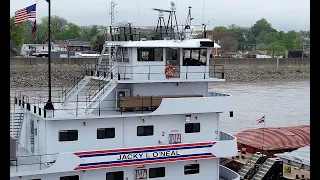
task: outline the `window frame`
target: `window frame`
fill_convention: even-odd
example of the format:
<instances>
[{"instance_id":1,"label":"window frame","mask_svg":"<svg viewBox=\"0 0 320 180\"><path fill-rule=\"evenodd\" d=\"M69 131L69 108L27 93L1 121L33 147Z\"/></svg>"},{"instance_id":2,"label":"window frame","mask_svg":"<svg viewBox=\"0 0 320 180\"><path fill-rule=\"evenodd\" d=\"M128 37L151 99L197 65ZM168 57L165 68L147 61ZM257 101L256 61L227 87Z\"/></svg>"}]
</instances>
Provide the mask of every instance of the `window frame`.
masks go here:
<instances>
[{"instance_id":1,"label":"window frame","mask_svg":"<svg viewBox=\"0 0 320 180\"><path fill-rule=\"evenodd\" d=\"M137 126L137 136L153 136L154 134L154 126L152 125L148 125L146 126ZM146 128L149 128L152 127L152 133L151 134L149 133L148 132ZM143 133L141 134L139 134L139 128L144 128Z\"/></svg>"},{"instance_id":2,"label":"window frame","mask_svg":"<svg viewBox=\"0 0 320 180\"><path fill-rule=\"evenodd\" d=\"M79 134L78 130L72 129L74 130L60 130L59 133L59 138L58 136L59 142L73 141L77 141L79 138ZM67 138L68 137L66 140L62 139L61 138L61 133L68 133L68 134ZM70 136L69 132L70 133L73 133L71 132L76 132L76 138L75 139L71 139Z\"/></svg>"},{"instance_id":3,"label":"window frame","mask_svg":"<svg viewBox=\"0 0 320 180\"><path fill-rule=\"evenodd\" d=\"M163 55L163 47L137 47L137 61L140 62L162 62L164 60ZM142 57L142 52L148 52L148 58L152 59L151 60L147 59L149 60L143 60ZM159 60L156 59L156 49L160 49L161 55L161 59Z\"/></svg>"},{"instance_id":4,"label":"window frame","mask_svg":"<svg viewBox=\"0 0 320 180\"><path fill-rule=\"evenodd\" d=\"M106 174L106 180L119 180L117 179L122 180L124 179L124 171L116 171L112 172L108 172ZM117 177L111 179L107 179L108 174L111 174L111 173L115 174L113 173L122 173L121 177L122 175L122 179Z\"/></svg>"},{"instance_id":5,"label":"window frame","mask_svg":"<svg viewBox=\"0 0 320 180\"><path fill-rule=\"evenodd\" d=\"M149 168L148 178L152 179L155 178L160 178L165 177L165 167L157 167L153 168ZM152 176L151 178L152 173L150 173L151 170L155 170L155 176ZM159 173L162 173L158 175L159 172L156 171L159 169L161 169L162 170L163 168L163 172L162 171ZM161 174L163 173L163 175Z\"/></svg>"},{"instance_id":6,"label":"window frame","mask_svg":"<svg viewBox=\"0 0 320 180\"><path fill-rule=\"evenodd\" d=\"M111 139L115 138L115 128L113 127L109 128L97 128L97 139ZM99 138L99 130L102 131L103 130L104 131L104 135L103 138ZM107 132L111 130L112 128L113 130L113 136L108 137L107 135L109 134Z\"/></svg>"},{"instance_id":7,"label":"window frame","mask_svg":"<svg viewBox=\"0 0 320 180\"><path fill-rule=\"evenodd\" d=\"M201 127L200 123L185 123L185 133L199 133L201 131ZM193 130L189 131L189 129L187 127L188 125L192 125L192 128L191 129ZM196 127L195 126L195 125L200 126L198 128ZM198 129L200 130L197 130Z\"/></svg>"},{"instance_id":8,"label":"window frame","mask_svg":"<svg viewBox=\"0 0 320 180\"><path fill-rule=\"evenodd\" d=\"M73 178L77 177L77 180L81 179L79 177L79 175L73 175L71 176L62 176L61 175L60 180L73 180L75 179L71 179L69 178Z\"/></svg>"},{"instance_id":9,"label":"window frame","mask_svg":"<svg viewBox=\"0 0 320 180\"><path fill-rule=\"evenodd\" d=\"M183 48L182 51L182 56L183 66L208 66L207 58L207 54L208 50L207 48ZM187 58L190 58L190 61L198 61L196 62L200 64L198 65L194 65L190 64L186 65L186 63L187 63L185 59ZM201 60L202 55L202 51L205 51L205 60L204 62L202 61ZM193 53L195 52L193 51L198 51L196 55L197 55L197 59L193 58L191 58ZM186 57L185 55L185 51L190 51L190 53L189 57Z\"/></svg>"},{"instance_id":10,"label":"window frame","mask_svg":"<svg viewBox=\"0 0 320 180\"><path fill-rule=\"evenodd\" d=\"M184 166L184 175L186 175L199 174L200 172L200 164L187 164L185 165ZM189 168L188 170L186 170L187 167L191 167L194 166L194 165L198 166L194 168ZM188 171L189 170L189 172L191 171L191 173L185 173L187 172L185 171ZM197 167L198 171L194 170L195 169L196 169Z\"/></svg>"}]
</instances>

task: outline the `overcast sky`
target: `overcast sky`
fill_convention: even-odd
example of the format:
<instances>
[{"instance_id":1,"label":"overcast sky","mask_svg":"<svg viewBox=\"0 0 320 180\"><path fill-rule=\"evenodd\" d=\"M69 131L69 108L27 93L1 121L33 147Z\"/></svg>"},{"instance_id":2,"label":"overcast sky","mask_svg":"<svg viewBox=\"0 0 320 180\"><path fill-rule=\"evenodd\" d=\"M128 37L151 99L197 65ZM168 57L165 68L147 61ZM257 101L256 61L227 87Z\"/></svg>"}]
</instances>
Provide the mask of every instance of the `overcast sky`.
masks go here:
<instances>
[{"instance_id":1,"label":"overcast sky","mask_svg":"<svg viewBox=\"0 0 320 180\"><path fill-rule=\"evenodd\" d=\"M204 22L209 24L209 30L216 26L227 26L234 24L241 26L249 27L261 18L265 18L275 29L284 31L293 30L297 31L310 29L310 1L306 0L217 0L174 0L177 7L177 18L178 24L184 24L188 13L188 6L192 6L193 19L192 24L201 24ZM51 15L57 15L64 18L70 22L80 25L110 25L110 4L111 0L52 0L51 7ZM118 22L126 20L132 22L137 26L157 26L158 13L150 9L155 8L170 9L170 0L114 0L117 4L115 8L115 21ZM44 0L10 0L10 17L14 16L15 11L33 4L37 2L37 20L39 20L44 16L48 16L48 3ZM168 18L168 14L165 14L165 22Z\"/></svg>"}]
</instances>

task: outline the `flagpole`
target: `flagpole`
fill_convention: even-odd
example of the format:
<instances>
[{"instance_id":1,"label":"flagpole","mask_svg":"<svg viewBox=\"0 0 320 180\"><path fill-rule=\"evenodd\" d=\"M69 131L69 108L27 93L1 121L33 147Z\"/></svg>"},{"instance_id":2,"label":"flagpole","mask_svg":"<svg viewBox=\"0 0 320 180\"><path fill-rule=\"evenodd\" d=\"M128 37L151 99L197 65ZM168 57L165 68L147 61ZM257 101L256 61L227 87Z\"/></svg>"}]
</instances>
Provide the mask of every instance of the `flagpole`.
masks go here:
<instances>
[{"instance_id":1,"label":"flagpole","mask_svg":"<svg viewBox=\"0 0 320 180\"><path fill-rule=\"evenodd\" d=\"M49 98L45 106L44 107L45 110L54 110L53 104L51 100L51 0L46 0L48 3L48 72L49 80L48 84L49 88Z\"/></svg>"}]
</instances>

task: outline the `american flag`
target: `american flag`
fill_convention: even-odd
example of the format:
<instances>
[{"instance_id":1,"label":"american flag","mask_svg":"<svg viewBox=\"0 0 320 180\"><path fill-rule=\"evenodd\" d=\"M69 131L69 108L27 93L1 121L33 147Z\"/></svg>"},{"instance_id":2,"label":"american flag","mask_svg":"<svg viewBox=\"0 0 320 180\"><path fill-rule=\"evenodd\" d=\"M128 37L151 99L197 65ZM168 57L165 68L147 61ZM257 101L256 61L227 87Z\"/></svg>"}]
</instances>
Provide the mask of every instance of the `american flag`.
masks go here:
<instances>
[{"instance_id":1,"label":"american flag","mask_svg":"<svg viewBox=\"0 0 320 180\"><path fill-rule=\"evenodd\" d=\"M14 20L14 24L19 24L25 21L26 19L31 18L36 18L36 4L34 4L32 5L27 7L19 10L15 12Z\"/></svg>"},{"instance_id":2,"label":"american flag","mask_svg":"<svg viewBox=\"0 0 320 180\"><path fill-rule=\"evenodd\" d=\"M264 116L257 120L258 124L263 123L264 123L265 119L265 114Z\"/></svg>"}]
</instances>

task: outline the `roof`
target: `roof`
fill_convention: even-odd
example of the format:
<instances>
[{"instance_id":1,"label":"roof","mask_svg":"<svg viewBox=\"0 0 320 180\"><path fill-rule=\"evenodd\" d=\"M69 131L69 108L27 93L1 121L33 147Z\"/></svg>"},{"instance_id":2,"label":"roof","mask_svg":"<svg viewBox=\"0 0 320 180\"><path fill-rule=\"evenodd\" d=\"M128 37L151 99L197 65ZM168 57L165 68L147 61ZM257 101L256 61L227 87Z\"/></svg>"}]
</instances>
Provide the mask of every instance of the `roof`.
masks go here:
<instances>
[{"instance_id":1,"label":"roof","mask_svg":"<svg viewBox=\"0 0 320 180\"><path fill-rule=\"evenodd\" d=\"M185 40L156 40L136 41L107 41L107 43L111 43L117 45L119 45L125 47L166 47L185 48L200 48L200 42L213 42L212 40L208 39L189 39ZM214 48L220 48L220 46L216 43L214 43Z\"/></svg>"},{"instance_id":2,"label":"roof","mask_svg":"<svg viewBox=\"0 0 320 180\"><path fill-rule=\"evenodd\" d=\"M235 135L237 138L238 143L244 144L256 148L261 148L263 143L263 149L266 150L292 149L294 149L310 145L310 125L303 125L301 126L287 127L265 128L252 129L246 130Z\"/></svg>"},{"instance_id":3,"label":"roof","mask_svg":"<svg viewBox=\"0 0 320 180\"><path fill-rule=\"evenodd\" d=\"M301 148L300 148L291 152L288 152L276 154L274 155L283 159L285 159L296 162L300 164L302 164L310 166L310 146L306 146Z\"/></svg>"}]
</instances>

